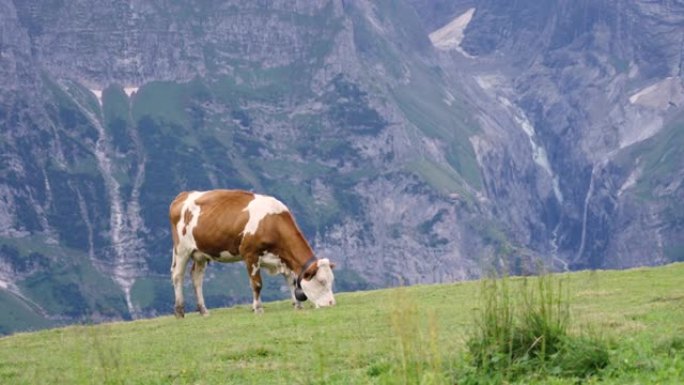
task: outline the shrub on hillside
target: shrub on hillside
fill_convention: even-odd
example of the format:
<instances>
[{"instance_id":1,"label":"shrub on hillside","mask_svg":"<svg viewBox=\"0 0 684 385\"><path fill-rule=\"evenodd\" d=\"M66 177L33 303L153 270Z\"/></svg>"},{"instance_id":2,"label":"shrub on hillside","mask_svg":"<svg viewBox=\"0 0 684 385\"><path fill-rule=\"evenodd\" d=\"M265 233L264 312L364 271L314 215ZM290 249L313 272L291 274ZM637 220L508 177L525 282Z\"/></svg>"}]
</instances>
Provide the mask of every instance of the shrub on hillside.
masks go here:
<instances>
[{"instance_id":1,"label":"shrub on hillside","mask_svg":"<svg viewBox=\"0 0 684 385\"><path fill-rule=\"evenodd\" d=\"M608 348L604 343L595 338L573 335L568 332L570 321L567 301L563 294L561 282L556 281L549 275L542 275L536 279L537 286L530 285L528 279L524 279L516 296L511 295L511 280L506 278L482 280L482 306L476 317L476 327L466 343L472 367L470 371L460 383L480 384L485 383L500 383L506 380L515 380L523 376L541 377L549 375L576 377L587 377L595 374L608 365Z\"/></svg>"}]
</instances>

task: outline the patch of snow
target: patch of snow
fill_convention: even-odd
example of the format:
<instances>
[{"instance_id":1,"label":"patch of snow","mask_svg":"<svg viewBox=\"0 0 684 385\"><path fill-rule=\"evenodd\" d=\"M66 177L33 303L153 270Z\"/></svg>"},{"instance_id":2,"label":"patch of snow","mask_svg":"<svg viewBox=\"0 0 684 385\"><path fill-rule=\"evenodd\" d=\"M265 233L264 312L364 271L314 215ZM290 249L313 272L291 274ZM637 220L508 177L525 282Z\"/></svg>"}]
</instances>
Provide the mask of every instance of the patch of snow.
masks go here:
<instances>
[{"instance_id":1,"label":"patch of snow","mask_svg":"<svg viewBox=\"0 0 684 385\"><path fill-rule=\"evenodd\" d=\"M663 118L652 113L636 111L633 123L631 124L620 127L619 149L621 149L645 140L657 134L663 126Z\"/></svg>"},{"instance_id":2,"label":"patch of snow","mask_svg":"<svg viewBox=\"0 0 684 385\"><path fill-rule=\"evenodd\" d=\"M124 91L129 98L134 94L138 92L139 87L124 87Z\"/></svg>"},{"instance_id":3,"label":"patch of snow","mask_svg":"<svg viewBox=\"0 0 684 385\"><path fill-rule=\"evenodd\" d=\"M499 87L503 82L503 78L498 75L478 75L473 78L481 88L486 91Z\"/></svg>"},{"instance_id":4,"label":"patch of snow","mask_svg":"<svg viewBox=\"0 0 684 385\"><path fill-rule=\"evenodd\" d=\"M456 99L455 98L452 93L447 90L445 90L445 95L446 97L442 100L449 106L451 106Z\"/></svg>"},{"instance_id":5,"label":"patch of snow","mask_svg":"<svg viewBox=\"0 0 684 385\"><path fill-rule=\"evenodd\" d=\"M641 174L641 170L640 168L636 168L628 177L624 184L621 186L617 193L617 196L620 197L624 192L625 191L635 185L637 181Z\"/></svg>"},{"instance_id":6,"label":"patch of snow","mask_svg":"<svg viewBox=\"0 0 684 385\"><path fill-rule=\"evenodd\" d=\"M684 87L679 77L669 77L642 89L632 95L629 99L630 103L661 110L665 110L671 106L681 106L684 102Z\"/></svg>"},{"instance_id":7,"label":"patch of snow","mask_svg":"<svg viewBox=\"0 0 684 385\"><path fill-rule=\"evenodd\" d=\"M465 29L472 19L475 9L476 8L470 8L464 13L458 16L448 24L437 30L436 30L429 34L429 38L435 48L443 50L450 50L454 49L467 57L472 58L474 57L463 50L460 45L464 37L464 33Z\"/></svg>"},{"instance_id":8,"label":"patch of snow","mask_svg":"<svg viewBox=\"0 0 684 385\"><path fill-rule=\"evenodd\" d=\"M681 108L684 104L684 85L681 77L676 76L674 77L667 77L639 90L629 97L628 119L625 124L619 124L619 145L620 149L624 148L652 137L660 131L664 125L664 115L672 108Z\"/></svg>"},{"instance_id":9,"label":"patch of snow","mask_svg":"<svg viewBox=\"0 0 684 385\"><path fill-rule=\"evenodd\" d=\"M102 105L102 92L104 91L95 89L90 89L90 90L96 97L97 98L100 105L101 107Z\"/></svg>"}]
</instances>

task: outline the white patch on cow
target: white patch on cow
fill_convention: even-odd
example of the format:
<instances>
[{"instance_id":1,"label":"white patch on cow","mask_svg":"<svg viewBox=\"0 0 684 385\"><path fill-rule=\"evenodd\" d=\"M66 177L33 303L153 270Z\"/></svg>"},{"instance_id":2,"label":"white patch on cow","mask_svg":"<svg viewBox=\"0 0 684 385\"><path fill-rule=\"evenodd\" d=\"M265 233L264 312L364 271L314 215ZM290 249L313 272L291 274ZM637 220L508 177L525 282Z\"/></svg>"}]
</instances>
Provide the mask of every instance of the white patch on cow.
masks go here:
<instances>
[{"instance_id":1,"label":"white patch on cow","mask_svg":"<svg viewBox=\"0 0 684 385\"><path fill-rule=\"evenodd\" d=\"M265 268L268 274L272 275L279 274L283 274L290 275L291 271L278 255L272 253L268 251L264 251L259 257L257 263L252 265L252 271L251 273L253 276L257 274L261 268Z\"/></svg>"},{"instance_id":2,"label":"white patch on cow","mask_svg":"<svg viewBox=\"0 0 684 385\"><path fill-rule=\"evenodd\" d=\"M189 253L197 249L197 245L193 235L193 231L197 225L201 210L195 201L206 193L204 192L195 191L190 193L183 204L181 211L181 217L176 225L176 229L179 241L176 252L179 254ZM188 211L193 215L186 228L185 218L186 213ZM185 233L182 232L185 228Z\"/></svg>"},{"instance_id":3,"label":"white patch on cow","mask_svg":"<svg viewBox=\"0 0 684 385\"><path fill-rule=\"evenodd\" d=\"M193 259L199 262L208 261L212 261L224 263L232 263L237 262L243 260L243 257L240 255L234 255L227 251L221 251L218 256L213 256L199 250L194 250L192 254Z\"/></svg>"},{"instance_id":4,"label":"white patch on cow","mask_svg":"<svg viewBox=\"0 0 684 385\"><path fill-rule=\"evenodd\" d=\"M268 215L273 214L277 214L288 211L287 207L281 202L273 197L255 194L253 199L242 211L248 211L249 215L249 219L243 231L243 236L256 233L261 220Z\"/></svg>"},{"instance_id":5,"label":"white patch on cow","mask_svg":"<svg viewBox=\"0 0 684 385\"><path fill-rule=\"evenodd\" d=\"M279 256L270 252L266 251L259 257L258 266L265 268L270 275L280 274L284 274L289 275L292 271L284 264Z\"/></svg>"},{"instance_id":6,"label":"white patch on cow","mask_svg":"<svg viewBox=\"0 0 684 385\"><path fill-rule=\"evenodd\" d=\"M260 298L259 299L255 299L254 298L252 307L254 312L259 314L262 313L263 313L263 307Z\"/></svg>"},{"instance_id":7,"label":"white patch on cow","mask_svg":"<svg viewBox=\"0 0 684 385\"><path fill-rule=\"evenodd\" d=\"M192 259L196 261L201 262L211 261L212 257L209 255L201 251L197 250L196 250L192 252Z\"/></svg>"},{"instance_id":8,"label":"white patch on cow","mask_svg":"<svg viewBox=\"0 0 684 385\"><path fill-rule=\"evenodd\" d=\"M335 304L334 296L332 291L332 287L334 282L334 275L329 260L325 258L317 260L318 269L315 276L309 280L301 279L301 286L308 299L317 307L321 307L330 306Z\"/></svg>"},{"instance_id":9,"label":"white patch on cow","mask_svg":"<svg viewBox=\"0 0 684 385\"><path fill-rule=\"evenodd\" d=\"M237 262L243 259L242 256L238 255L234 255L232 254L228 251L221 251L218 258L214 258L215 261L219 262L228 263Z\"/></svg>"},{"instance_id":10,"label":"white patch on cow","mask_svg":"<svg viewBox=\"0 0 684 385\"><path fill-rule=\"evenodd\" d=\"M266 265L267 266L278 266L283 265L279 256L267 251L266 251L259 257L259 261L262 266Z\"/></svg>"}]
</instances>

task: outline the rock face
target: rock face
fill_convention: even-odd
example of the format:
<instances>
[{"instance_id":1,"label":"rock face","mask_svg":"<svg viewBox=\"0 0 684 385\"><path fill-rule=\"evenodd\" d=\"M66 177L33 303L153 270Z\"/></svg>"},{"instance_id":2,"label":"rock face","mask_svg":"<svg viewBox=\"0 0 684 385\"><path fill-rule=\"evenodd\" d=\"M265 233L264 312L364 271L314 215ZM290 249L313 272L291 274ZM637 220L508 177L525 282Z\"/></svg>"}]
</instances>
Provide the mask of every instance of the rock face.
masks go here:
<instances>
[{"instance_id":1,"label":"rock face","mask_svg":"<svg viewBox=\"0 0 684 385\"><path fill-rule=\"evenodd\" d=\"M663 262L682 258L681 208L683 164L682 152L683 52L684 2L668 2L661 4L645 1L568 2L483 2L464 2L460 11L470 6L476 10L459 46L470 57L464 65L461 54L452 60L460 66L476 63L481 69L467 72L477 78L494 104L512 104L513 116L530 139L534 160L545 172L540 176L555 194L540 192L538 199L546 202L536 216L539 244L531 239L522 241L536 250L544 250L544 245L572 268L601 267L622 267ZM425 25L435 24L435 18L424 12ZM505 176L499 175L496 180L506 188ZM514 197L507 205L518 206Z\"/></svg>"},{"instance_id":2,"label":"rock face","mask_svg":"<svg viewBox=\"0 0 684 385\"><path fill-rule=\"evenodd\" d=\"M275 195L289 205L317 253L338 262L337 290L477 278L490 264L523 274L539 260L556 269L628 267L683 259L684 89L682 78L684 6L682 2L562 1L349 1L195 2L81 0L62 2L0 0L0 192L0 299L12 316L0 322L0 333L67 322L139 317L171 312L169 203L181 189L243 188ZM245 301L250 296L243 266L211 267L205 295L210 307ZM278 280L267 281L272 298L281 298Z\"/></svg>"}]
</instances>

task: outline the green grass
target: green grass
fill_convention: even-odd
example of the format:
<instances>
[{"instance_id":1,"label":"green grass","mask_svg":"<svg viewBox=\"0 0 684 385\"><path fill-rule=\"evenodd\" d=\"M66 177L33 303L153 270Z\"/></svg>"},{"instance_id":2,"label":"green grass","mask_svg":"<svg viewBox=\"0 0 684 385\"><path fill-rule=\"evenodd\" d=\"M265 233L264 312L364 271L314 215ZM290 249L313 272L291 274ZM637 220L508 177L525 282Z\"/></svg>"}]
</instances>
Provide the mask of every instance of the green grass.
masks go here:
<instances>
[{"instance_id":1,"label":"green grass","mask_svg":"<svg viewBox=\"0 0 684 385\"><path fill-rule=\"evenodd\" d=\"M133 97L133 103L131 113L134 121L139 121L142 117L147 116L154 118L167 123L172 123L182 127L187 127L190 123L190 118L187 111L191 101L206 99L209 91L203 83L196 79L185 83L179 83L168 81L156 81L148 83L141 87Z\"/></svg>"},{"instance_id":2,"label":"green grass","mask_svg":"<svg viewBox=\"0 0 684 385\"><path fill-rule=\"evenodd\" d=\"M624 149L616 158L616 163L627 168L631 168L637 165L642 171L634 189L638 197L644 200L663 200L662 196L653 194L661 187L669 185L673 175L679 171L684 160L684 114L679 114L659 132L651 138Z\"/></svg>"},{"instance_id":3,"label":"green grass","mask_svg":"<svg viewBox=\"0 0 684 385\"><path fill-rule=\"evenodd\" d=\"M478 190L482 189L482 182L479 168L474 151L468 138L479 131L476 124L468 114L465 103L455 90L450 90L456 93L452 105L447 105L444 100L448 89L443 87L444 79L437 73L431 70L412 66L411 71L413 79L410 84L398 86L392 90L395 99L407 120L414 124L422 133L447 145L447 160L449 164L469 185ZM436 93L435 90L443 90Z\"/></svg>"},{"instance_id":4,"label":"green grass","mask_svg":"<svg viewBox=\"0 0 684 385\"><path fill-rule=\"evenodd\" d=\"M13 294L7 291L0 291L0 309L2 309L2 322L0 322L0 333L7 333L13 330L34 330L54 326L54 322L47 319L32 305L17 297Z\"/></svg>"},{"instance_id":5,"label":"green grass","mask_svg":"<svg viewBox=\"0 0 684 385\"><path fill-rule=\"evenodd\" d=\"M0 384L187 384L446 384L465 383L464 376L470 371L466 342L476 326L477 314L486 302L482 298L482 286L478 281L339 294L337 307L327 309L294 311L286 301L266 303L264 315L252 315L247 304L227 309L211 309L212 315L205 319L192 312L182 321L169 316L132 322L70 327L15 335L0 339ZM557 377L535 373L504 383L549 384L603 383L608 384L678 384L684 382L684 263L663 267L616 271L583 272L562 275L568 313L567 332L579 336L592 335L607 343L609 356L609 365L590 378ZM506 280L512 294L524 283L535 284L536 278L513 278Z\"/></svg>"},{"instance_id":6,"label":"green grass","mask_svg":"<svg viewBox=\"0 0 684 385\"><path fill-rule=\"evenodd\" d=\"M420 177L432 187L441 193L445 195L456 192L465 197L469 197L469 193L463 186L462 180L451 170L427 159L418 159L407 164L406 169Z\"/></svg>"}]
</instances>

